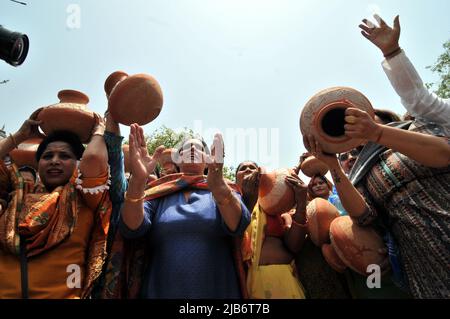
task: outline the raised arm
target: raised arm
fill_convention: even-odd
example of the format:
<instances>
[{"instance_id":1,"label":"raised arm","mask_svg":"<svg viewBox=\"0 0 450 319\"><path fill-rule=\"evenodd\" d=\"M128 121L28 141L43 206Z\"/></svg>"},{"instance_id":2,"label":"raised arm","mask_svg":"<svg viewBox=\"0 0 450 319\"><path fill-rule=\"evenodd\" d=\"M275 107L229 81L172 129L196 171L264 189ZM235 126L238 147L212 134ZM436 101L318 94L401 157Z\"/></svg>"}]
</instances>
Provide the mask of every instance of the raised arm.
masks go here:
<instances>
[{"instance_id":1,"label":"raised arm","mask_svg":"<svg viewBox=\"0 0 450 319\"><path fill-rule=\"evenodd\" d=\"M125 201L121 212L122 220L130 230L137 230L142 224L144 220L144 207L143 203L144 197L144 191L149 174L154 171L159 156L164 149L165 148L158 148L152 158L149 154L145 142L143 130L138 124L132 124L130 128L130 134L129 138L130 148L130 163L131 175L128 186L128 189L125 195Z\"/></svg>"},{"instance_id":2,"label":"raised arm","mask_svg":"<svg viewBox=\"0 0 450 319\"><path fill-rule=\"evenodd\" d=\"M92 177L96 177L106 173L107 171L108 155L106 145L103 137L105 129L105 124L101 116L95 113L94 114L96 122L93 130L91 139L84 152L80 164L80 169L82 176L87 178Z\"/></svg>"},{"instance_id":3,"label":"raised arm","mask_svg":"<svg viewBox=\"0 0 450 319\"><path fill-rule=\"evenodd\" d=\"M366 214L370 209L364 198L353 185L348 178L340 165L336 155L325 154L322 150L321 146L311 134L303 137L305 147L312 153L312 155L321 160L328 165L335 186L342 204L345 209L351 217L357 218Z\"/></svg>"},{"instance_id":4,"label":"raised arm","mask_svg":"<svg viewBox=\"0 0 450 319\"><path fill-rule=\"evenodd\" d=\"M208 161L208 171L207 182L209 187L218 206L221 215L225 223L231 232L235 232L237 230L241 220L242 214L242 208L239 199L233 195L232 189L228 186L223 177L223 168L224 146L222 137L220 134L216 134L214 138L214 143L211 149L211 156Z\"/></svg>"},{"instance_id":5,"label":"raised arm","mask_svg":"<svg viewBox=\"0 0 450 319\"><path fill-rule=\"evenodd\" d=\"M111 181L110 196L113 203L122 203L124 199L124 195L128 185L125 175L124 162L124 157L122 147L122 142L123 138L120 134L120 128L118 123L116 123L108 111L105 115L106 121L106 127L104 136L108 153L108 161L111 172Z\"/></svg>"},{"instance_id":6,"label":"raised arm","mask_svg":"<svg viewBox=\"0 0 450 319\"><path fill-rule=\"evenodd\" d=\"M398 15L394 20L392 29L380 17L376 16L376 18L379 22L380 26L375 26L365 19L359 27L362 29L361 33L365 37L381 50L385 58L382 64L383 68L393 87L401 99L402 103L406 109L412 116L425 119L443 125L448 125L450 114L450 100L440 98L426 88L418 73L399 45L399 40L401 28Z\"/></svg>"},{"instance_id":7,"label":"raised arm","mask_svg":"<svg viewBox=\"0 0 450 319\"><path fill-rule=\"evenodd\" d=\"M286 234L284 239L287 247L291 252L295 254L299 252L302 247L306 237L307 231L306 205L307 191L307 187L295 172L291 175L286 177L286 182L293 190L295 195L296 205L296 210L292 218L292 224Z\"/></svg>"},{"instance_id":8,"label":"raised arm","mask_svg":"<svg viewBox=\"0 0 450 319\"><path fill-rule=\"evenodd\" d=\"M31 115L22 125L18 131L14 134L10 134L7 138L0 140L0 160L4 158L7 154L15 148L21 143L30 138L35 137L42 137L42 134L39 133L38 126L41 122L36 120L38 115L42 108L40 108L31 114Z\"/></svg>"},{"instance_id":9,"label":"raised arm","mask_svg":"<svg viewBox=\"0 0 450 319\"><path fill-rule=\"evenodd\" d=\"M355 108L347 108L346 115L345 135L354 138L361 138L387 147L393 150L401 153L425 166L440 168L450 165L450 146L447 138L438 137L430 135L400 129L379 124L372 119L368 113Z\"/></svg>"}]
</instances>

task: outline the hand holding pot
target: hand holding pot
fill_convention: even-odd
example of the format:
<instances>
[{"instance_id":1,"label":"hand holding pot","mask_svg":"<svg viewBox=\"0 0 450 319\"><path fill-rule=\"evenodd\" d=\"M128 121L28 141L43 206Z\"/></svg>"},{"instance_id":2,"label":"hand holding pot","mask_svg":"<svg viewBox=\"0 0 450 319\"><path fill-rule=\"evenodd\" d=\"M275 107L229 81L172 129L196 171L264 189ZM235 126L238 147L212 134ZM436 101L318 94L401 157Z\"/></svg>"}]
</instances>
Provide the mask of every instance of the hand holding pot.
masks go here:
<instances>
[{"instance_id":1,"label":"hand holding pot","mask_svg":"<svg viewBox=\"0 0 450 319\"><path fill-rule=\"evenodd\" d=\"M378 124L373 119L367 112L354 108L348 108L345 113L345 120L347 124L344 125L345 131L345 135L352 138L357 138L366 140L374 142L377 142L381 136L382 132L382 125Z\"/></svg>"}]
</instances>

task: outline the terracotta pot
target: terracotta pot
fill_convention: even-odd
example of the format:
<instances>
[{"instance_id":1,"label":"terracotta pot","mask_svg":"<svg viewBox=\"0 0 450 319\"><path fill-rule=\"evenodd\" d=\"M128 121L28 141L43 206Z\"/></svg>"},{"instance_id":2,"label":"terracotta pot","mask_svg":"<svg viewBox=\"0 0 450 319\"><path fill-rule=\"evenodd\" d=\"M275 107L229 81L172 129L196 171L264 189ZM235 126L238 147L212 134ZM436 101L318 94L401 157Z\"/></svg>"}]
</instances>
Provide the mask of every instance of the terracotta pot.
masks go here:
<instances>
[{"instance_id":1,"label":"terracotta pot","mask_svg":"<svg viewBox=\"0 0 450 319\"><path fill-rule=\"evenodd\" d=\"M95 123L94 113L87 109L86 105L89 101L89 97L81 92L73 90L63 90L58 93L59 103L45 107L38 115L37 119L42 121L40 126L43 132L47 135L56 130L65 130L70 131L78 135L82 143L87 143L90 139Z\"/></svg>"},{"instance_id":2,"label":"terracotta pot","mask_svg":"<svg viewBox=\"0 0 450 319\"><path fill-rule=\"evenodd\" d=\"M323 151L332 154L346 152L362 144L364 140L351 138L344 135L345 115L345 110L350 107L357 108L367 112L374 118L374 112L370 101L361 93L353 88L345 87L333 87L321 91L312 97L303 108L300 119L300 127L302 135L308 134L312 134L322 146Z\"/></svg>"},{"instance_id":3,"label":"terracotta pot","mask_svg":"<svg viewBox=\"0 0 450 319\"><path fill-rule=\"evenodd\" d=\"M329 233L330 225L334 219L339 216L339 212L336 207L326 200L321 198L316 198L307 205L308 230L312 241L316 246L320 247L325 243L329 242Z\"/></svg>"},{"instance_id":4,"label":"terracotta pot","mask_svg":"<svg viewBox=\"0 0 450 319\"><path fill-rule=\"evenodd\" d=\"M263 172L260 177L258 196L258 201L263 210L270 215L278 215L288 211L294 207L295 201L294 193L291 187L286 184L285 179L286 176L291 174L292 170L286 169L279 169L272 172Z\"/></svg>"},{"instance_id":5,"label":"terracotta pot","mask_svg":"<svg viewBox=\"0 0 450 319\"><path fill-rule=\"evenodd\" d=\"M304 160L301 166L301 170L303 174L309 177L312 177L316 175L324 176L328 171L328 167L325 163L318 159L313 156L310 156Z\"/></svg>"},{"instance_id":6,"label":"terracotta pot","mask_svg":"<svg viewBox=\"0 0 450 319\"><path fill-rule=\"evenodd\" d=\"M363 275L368 276L367 267L372 264L380 265L386 257L379 253L379 250L385 248L384 242L372 227L360 227L348 216L342 216L334 220L330 227L330 235L332 244L337 254L346 265L355 271Z\"/></svg>"},{"instance_id":7,"label":"terracotta pot","mask_svg":"<svg viewBox=\"0 0 450 319\"><path fill-rule=\"evenodd\" d=\"M340 273L344 272L347 267L342 261L337 254L334 248L331 244L323 244L321 248L324 258L330 266L331 268Z\"/></svg>"},{"instance_id":8,"label":"terracotta pot","mask_svg":"<svg viewBox=\"0 0 450 319\"><path fill-rule=\"evenodd\" d=\"M122 147L122 148L124 155L124 162L125 172L130 172L130 161L129 150L129 146L128 144L124 144Z\"/></svg>"},{"instance_id":9,"label":"terracotta pot","mask_svg":"<svg viewBox=\"0 0 450 319\"><path fill-rule=\"evenodd\" d=\"M40 138L31 138L19 144L17 149L12 150L9 154L11 158L18 168L24 166L28 166L32 167L37 170L38 168L38 164L35 158L37 149L38 149L39 145L43 140Z\"/></svg>"},{"instance_id":10,"label":"terracotta pot","mask_svg":"<svg viewBox=\"0 0 450 319\"><path fill-rule=\"evenodd\" d=\"M105 91L108 97L108 108L112 116L116 122L126 125L130 125L134 123L141 125L147 124L154 120L159 114L163 105L163 98L162 91L159 84L152 76L145 74L139 74L128 76L124 71L116 71L107 78L104 85Z\"/></svg>"}]
</instances>

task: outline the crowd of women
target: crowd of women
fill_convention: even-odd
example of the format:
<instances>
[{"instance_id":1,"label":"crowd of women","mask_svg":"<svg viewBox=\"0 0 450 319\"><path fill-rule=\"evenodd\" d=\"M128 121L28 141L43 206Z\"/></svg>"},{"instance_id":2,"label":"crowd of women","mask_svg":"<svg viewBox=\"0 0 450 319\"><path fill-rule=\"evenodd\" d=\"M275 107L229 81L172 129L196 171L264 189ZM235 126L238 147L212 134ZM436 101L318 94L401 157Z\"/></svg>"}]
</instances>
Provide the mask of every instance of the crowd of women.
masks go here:
<instances>
[{"instance_id":1,"label":"crowd of women","mask_svg":"<svg viewBox=\"0 0 450 319\"><path fill-rule=\"evenodd\" d=\"M89 142L85 147L74 133L59 130L45 137L36 153L37 173L18 167L7 160L0 162L0 298L294 298L450 298L450 102L429 92L399 45L400 27L398 16L391 29L382 19L377 27L365 20L360 26L363 35L380 49L384 56L383 68L408 113L406 121L390 111L376 110L374 118L360 109L348 108L345 112L345 136L363 139L366 143L346 153L334 155L323 153L322 146L312 135L302 136L307 153L302 155L293 172L284 179L295 195L295 208L281 216L282 223L273 220L259 204L258 189L262 170L254 161L245 161L237 167L235 184L223 177L224 140L217 133L211 150L202 139L195 137L184 140L174 154L174 159L160 176L150 178L162 156L165 147L159 147L152 156L148 152L142 127L132 123L129 136L130 178L126 178L119 125L108 112L103 119L99 114ZM381 289L369 289L365 277L351 270L339 274L327 264L319 248L312 244L308 231L307 204L317 197L333 203L342 216L349 216L361 227L373 226L382 237L386 246ZM7 154L28 138L40 136L36 110L17 132L0 140L0 158L8 158ZM307 155L312 155L327 164L333 181L321 175L313 176L307 186L298 176L301 163Z\"/></svg>"}]
</instances>

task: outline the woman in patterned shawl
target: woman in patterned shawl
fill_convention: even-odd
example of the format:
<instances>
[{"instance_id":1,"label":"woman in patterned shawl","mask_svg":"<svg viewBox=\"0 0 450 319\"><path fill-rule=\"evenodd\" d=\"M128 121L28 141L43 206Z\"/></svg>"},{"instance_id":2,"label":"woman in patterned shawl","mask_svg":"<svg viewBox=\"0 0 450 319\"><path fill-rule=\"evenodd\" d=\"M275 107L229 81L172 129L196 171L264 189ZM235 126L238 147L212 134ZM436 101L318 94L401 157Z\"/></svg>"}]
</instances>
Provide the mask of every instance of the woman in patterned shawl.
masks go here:
<instances>
[{"instance_id":1,"label":"woman in patterned shawl","mask_svg":"<svg viewBox=\"0 0 450 319\"><path fill-rule=\"evenodd\" d=\"M41 299L84 298L89 296L94 283L101 271L106 253L106 238L108 231L111 208L108 190L108 172L106 147L103 137L104 125L100 117L96 115L97 122L93 130L91 140L85 149L76 135L63 131L55 132L46 137L37 150L36 155L41 183L34 185L26 183L15 165L0 161L0 191L9 193L8 206L3 208L0 214L0 298L36 298ZM39 109L22 125L18 132L0 141L0 159L19 144L29 138L39 135L38 128L40 122L36 120Z\"/></svg>"},{"instance_id":2,"label":"woman in patterned shawl","mask_svg":"<svg viewBox=\"0 0 450 319\"><path fill-rule=\"evenodd\" d=\"M345 135L354 138L362 138L369 141L359 156L349 178L344 174L335 156L323 153L320 144L310 135L303 137L306 148L328 165L343 205L351 217L355 218L361 226L372 224L381 226L392 238L391 242L397 242L390 249L398 247L399 266L391 261L391 268L396 269L400 267L402 276L395 278L406 287L415 298L450 298L450 151L449 138L444 133L442 126L427 122L418 121L402 123L397 123L396 127L378 124L365 112L350 107L346 112Z\"/></svg>"}]
</instances>

